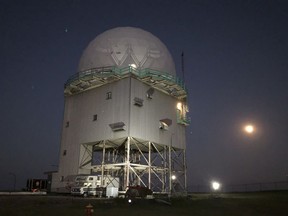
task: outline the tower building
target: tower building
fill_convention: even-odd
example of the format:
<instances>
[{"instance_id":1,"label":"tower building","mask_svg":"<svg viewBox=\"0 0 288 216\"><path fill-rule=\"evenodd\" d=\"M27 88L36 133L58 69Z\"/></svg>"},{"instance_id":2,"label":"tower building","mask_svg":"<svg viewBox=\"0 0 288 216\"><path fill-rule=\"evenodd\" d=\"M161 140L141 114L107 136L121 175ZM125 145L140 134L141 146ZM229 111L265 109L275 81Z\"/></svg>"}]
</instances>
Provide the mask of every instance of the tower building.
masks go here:
<instances>
[{"instance_id":1,"label":"tower building","mask_svg":"<svg viewBox=\"0 0 288 216\"><path fill-rule=\"evenodd\" d=\"M127 186L138 185L144 186L161 193L184 192L186 188L185 128L189 123L186 113L188 112L187 101L187 94L184 83L177 77L174 62L166 46L156 37L150 33L139 28L127 27L120 27L106 31L95 38L84 51L79 64L78 72L69 78L65 84L65 103L61 141L59 165L59 171L53 175L52 186L52 191L69 192L69 188L75 176L81 174L89 174L108 175L120 179L120 190L125 190Z\"/></svg>"}]
</instances>

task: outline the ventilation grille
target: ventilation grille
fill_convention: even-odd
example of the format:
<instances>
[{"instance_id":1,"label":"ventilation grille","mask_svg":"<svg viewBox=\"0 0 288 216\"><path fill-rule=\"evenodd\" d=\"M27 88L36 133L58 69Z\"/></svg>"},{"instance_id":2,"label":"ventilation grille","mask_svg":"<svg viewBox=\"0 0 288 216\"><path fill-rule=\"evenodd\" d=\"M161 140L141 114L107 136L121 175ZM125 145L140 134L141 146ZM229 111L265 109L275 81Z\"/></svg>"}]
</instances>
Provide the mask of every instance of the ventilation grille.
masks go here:
<instances>
[{"instance_id":1,"label":"ventilation grille","mask_svg":"<svg viewBox=\"0 0 288 216\"><path fill-rule=\"evenodd\" d=\"M136 97L134 99L134 105L141 107L143 106L143 99Z\"/></svg>"},{"instance_id":2,"label":"ventilation grille","mask_svg":"<svg viewBox=\"0 0 288 216\"><path fill-rule=\"evenodd\" d=\"M121 131L125 130L125 123L121 122L116 122L118 123L109 124L110 128L115 132L117 131Z\"/></svg>"}]
</instances>

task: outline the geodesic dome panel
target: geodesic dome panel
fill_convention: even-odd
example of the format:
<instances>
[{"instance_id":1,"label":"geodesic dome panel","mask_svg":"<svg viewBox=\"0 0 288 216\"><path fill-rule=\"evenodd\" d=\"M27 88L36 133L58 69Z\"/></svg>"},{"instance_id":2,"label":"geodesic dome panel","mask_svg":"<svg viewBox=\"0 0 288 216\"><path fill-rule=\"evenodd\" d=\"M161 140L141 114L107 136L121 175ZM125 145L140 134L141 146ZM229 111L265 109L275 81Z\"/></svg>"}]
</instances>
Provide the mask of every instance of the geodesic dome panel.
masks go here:
<instances>
[{"instance_id":1,"label":"geodesic dome panel","mask_svg":"<svg viewBox=\"0 0 288 216\"><path fill-rule=\"evenodd\" d=\"M175 76L176 74L174 62L166 46L155 36L148 32L138 28L130 27L119 27L106 31L99 35L92 41L90 43L84 51L80 60L78 71L83 71L94 68L113 66L121 68L130 66L141 69L148 68L171 74Z\"/></svg>"}]
</instances>

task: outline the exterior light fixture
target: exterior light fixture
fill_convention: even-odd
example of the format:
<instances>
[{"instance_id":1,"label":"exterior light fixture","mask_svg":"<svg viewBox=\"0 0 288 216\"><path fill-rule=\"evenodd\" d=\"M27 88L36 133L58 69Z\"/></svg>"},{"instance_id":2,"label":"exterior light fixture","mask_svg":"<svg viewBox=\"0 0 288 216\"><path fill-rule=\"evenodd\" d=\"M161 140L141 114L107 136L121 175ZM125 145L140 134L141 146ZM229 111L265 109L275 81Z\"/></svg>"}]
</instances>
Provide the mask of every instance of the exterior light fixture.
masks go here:
<instances>
[{"instance_id":1,"label":"exterior light fixture","mask_svg":"<svg viewBox=\"0 0 288 216\"><path fill-rule=\"evenodd\" d=\"M176 175L172 175L171 178L172 180L176 180L177 176L176 178Z\"/></svg>"},{"instance_id":2,"label":"exterior light fixture","mask_svg":"<svg viewBox=\"0 0 288 216\"><path fill-rule=\"evenodd\" d=\"M177 104L177 108L178 110L182 110L182 103L180 102L178 103Z\"/></svg>"},{"instance_id":3,"label":"exterior light fixture","mask_svg":"<svg viewBox=\"0 0 288 216\"><path fill-rule=\"evenodd\" d=\"M129 64L129 66L135 69L137 67L136 64Z\"/></svg>"},{"instance_id":4,"label":"exterior light fixture","mask_svg":"<svg viewBox=\"0 0 288 216\"><path fill-rule=\"evenodd\" d=\"M221 187L221 184L219 182L215 181L214 180L211 184L212 188L214 191L218 191Z\"/></svg>"}]
</instances>

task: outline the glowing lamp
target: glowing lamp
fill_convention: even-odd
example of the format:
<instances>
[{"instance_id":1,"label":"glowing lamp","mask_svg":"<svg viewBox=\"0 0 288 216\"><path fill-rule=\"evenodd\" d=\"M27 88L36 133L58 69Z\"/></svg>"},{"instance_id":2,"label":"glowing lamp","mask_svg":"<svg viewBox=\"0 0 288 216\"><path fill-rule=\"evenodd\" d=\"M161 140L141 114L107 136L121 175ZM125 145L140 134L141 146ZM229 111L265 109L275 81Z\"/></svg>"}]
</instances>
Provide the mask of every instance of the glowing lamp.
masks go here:
<instances>
[{"instance_id":1,"label":"glowing lamp","mask_svg":"<svg viewBox=\"0 0 288 216\"><path fill-rule=\"evenodd\" d=\"M130 67L135 68L136 68L136 64L129 64Z\"/></svg>"},{"instance_id":2,"label":"glowing lamp","mask_svg":"<svg viewBox=\"0 0 288 216\"><path fill-rule=\"evenodd\" d=\"M216 191L220 189L221 185L219 182L213 181L211 184L211 185L214 191L215 190Z\"/></svg>"},{"instance_id":3,"label":"glowing lamp","mask_svg":"<svg viewBox=\"0 0 288 216\"><path fill-rule=\"evenodd\" d=\"M172 180L176 180L176 175L172 175L171 178Z\"/></svg>"}]
</instances>

